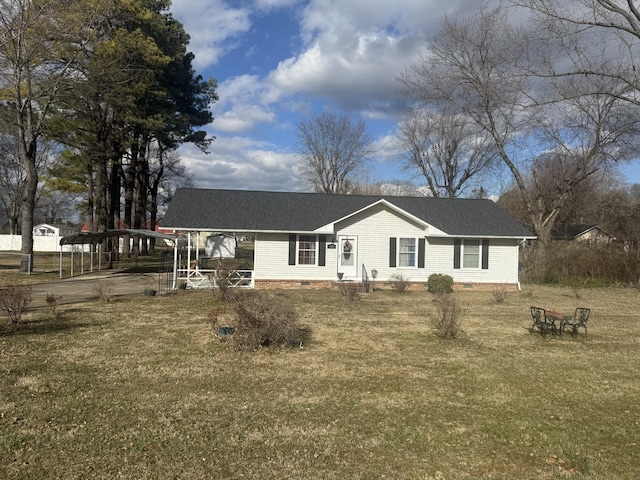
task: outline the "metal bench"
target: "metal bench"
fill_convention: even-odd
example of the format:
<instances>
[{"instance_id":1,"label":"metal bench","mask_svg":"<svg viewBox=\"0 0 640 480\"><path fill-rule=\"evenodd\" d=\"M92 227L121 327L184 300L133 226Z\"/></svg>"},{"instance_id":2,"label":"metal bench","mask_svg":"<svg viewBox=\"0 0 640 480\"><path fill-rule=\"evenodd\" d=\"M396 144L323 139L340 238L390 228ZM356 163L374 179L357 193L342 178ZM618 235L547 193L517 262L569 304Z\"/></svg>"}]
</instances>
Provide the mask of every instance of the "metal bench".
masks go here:
<instances>
[{"instance_id":1,"label":"metal bench","mask_svg":"<svg viewBox=\"0 0 640 480\"><path fill-rule=\"evenodd\" d=\"M545 335L548 333L556 334L559 333L558 327L555 325L556 317L547 314L547 312L544 308L531 306L530 308L533 321L532 325L529 329L530 333L533 333L537 330L540 334Z\"/></svg>"},{"instance_id":2,"label":"metal bench","mask_svg":"<svg viewBox=\"0 0 640 480\"><path fill-rule=\"evenodd\" d=\"M562 319L560 327L560 333L564 332L565 329L570 328L572 336L578 333L580 327L584 328L586 337L587 331L587 322L590 316L590 309L582 307L577 307L573 316L567 316Z\"/></svg>"}]
</instances>

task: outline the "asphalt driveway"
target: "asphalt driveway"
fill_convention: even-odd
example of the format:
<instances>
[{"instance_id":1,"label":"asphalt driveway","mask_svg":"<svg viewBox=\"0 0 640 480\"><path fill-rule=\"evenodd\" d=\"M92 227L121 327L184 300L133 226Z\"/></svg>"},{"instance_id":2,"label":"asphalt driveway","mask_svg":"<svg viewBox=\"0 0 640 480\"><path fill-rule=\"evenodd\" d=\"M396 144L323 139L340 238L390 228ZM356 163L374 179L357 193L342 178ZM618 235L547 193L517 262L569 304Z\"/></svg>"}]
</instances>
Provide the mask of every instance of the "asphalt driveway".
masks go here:
<instances>
[{"instance_id":1,"label":"asphalt driveway","mask_svg":"<svg viewBox=\"0 0 640 480\"><path fill-rule=\"evenodd\" d=\"M128 296L143 296L145 287L150 282L157 287L158 281L158 273L134 273L115 270L102 270L102 271L66 278L55 281L32 285L32 302L27 310L36 310L47 306L45 297L50 294L56 295L59 305L98 301L98 296L95 290L97 285L101 282L108 285L114 298Z\"/></svg>"}]
</instances>

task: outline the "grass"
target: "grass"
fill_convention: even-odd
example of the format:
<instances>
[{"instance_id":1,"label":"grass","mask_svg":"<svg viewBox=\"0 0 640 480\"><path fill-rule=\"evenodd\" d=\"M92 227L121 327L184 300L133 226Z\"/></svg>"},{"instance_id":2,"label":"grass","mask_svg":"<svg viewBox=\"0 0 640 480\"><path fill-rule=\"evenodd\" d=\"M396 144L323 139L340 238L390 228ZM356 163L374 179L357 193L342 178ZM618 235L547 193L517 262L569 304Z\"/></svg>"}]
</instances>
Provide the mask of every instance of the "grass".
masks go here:
<instances>
[{"instance_id":1,"label":"grass","mask_svg":"<svg viewBox=\"0 0 640 480\"><path fill-rule=\"evenodd\" d=\"M454 294L466 307L463 338L443 341L431 331L432 294L410 291L402 296L386 291L363 295L360 302L349 302L336 291L281 291L298 306L303 322L313 331L313 340L302 348L246 353L235 352L215 338L206 317L216 304L211 292L180 291L173 296L126 298L109 303L59 306L60 320L50 321L46 310L29 313L20 328L0 327L0 478L113 478L136 479L180 478L463 479L626 479L635 477L640 458L640 363L636 291L617 289L584 290L578 300L569 289L536 287L508 295L504 304L497 305L490 292L459 292ZM589 336L544 337L528 334L530 304L572 311L578 304L593 308Z\"/></svg>"}]
</instances>

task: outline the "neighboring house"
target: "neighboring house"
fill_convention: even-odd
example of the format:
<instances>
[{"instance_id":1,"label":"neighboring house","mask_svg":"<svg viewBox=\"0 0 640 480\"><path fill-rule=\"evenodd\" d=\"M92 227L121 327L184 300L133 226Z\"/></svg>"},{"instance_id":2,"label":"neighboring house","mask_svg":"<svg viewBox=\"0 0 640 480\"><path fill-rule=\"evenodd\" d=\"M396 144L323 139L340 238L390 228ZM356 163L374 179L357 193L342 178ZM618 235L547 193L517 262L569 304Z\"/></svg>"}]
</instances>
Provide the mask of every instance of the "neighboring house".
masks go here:
<instances>
[{"instance_id":1,"label":"neighboring house","mask_svg":"<svg viewBox=\"0 0 640 480\"><path fill-rule=\"evenodd\" d=\"M562 225L556 228L552 233L552 239L557 240L582 242L595 243L600 244L613 242L616 238L605 231L595 224L588 224L586 225Z\"/></svg>"},{"instance_id":2,"label":"neighboring house","mask_svg":"<svg viewBox=\"0 0 640 480\"><path fill-rule=\"evenodd\" d=\"M471 199L445 199L418 197L372 196L225 190L177 189L163 220L163 228L179 232L213 231L255 234L253 279L256 287L330 286L335 280L360 281L367 276L371 279L375 270L377 283L381 286L397 273L414 283L424 284L432 273L452 275L457 288L486 288L496 284L518 286L518 259L520 242L536 237L491 200Z\"/></svg>"},{"instance_id":3,"label":"neighboring house","mask_svg":"<svg viewBox=\"0 0 640 480\"><path fill-rule=\"evenodd\" d=\"M33 227L33 236L51 236L62 237L70 235L74 235L76 232L75 227L66 225L59 225L42 223L37 225Z\"/></svg>"}]
</instances>

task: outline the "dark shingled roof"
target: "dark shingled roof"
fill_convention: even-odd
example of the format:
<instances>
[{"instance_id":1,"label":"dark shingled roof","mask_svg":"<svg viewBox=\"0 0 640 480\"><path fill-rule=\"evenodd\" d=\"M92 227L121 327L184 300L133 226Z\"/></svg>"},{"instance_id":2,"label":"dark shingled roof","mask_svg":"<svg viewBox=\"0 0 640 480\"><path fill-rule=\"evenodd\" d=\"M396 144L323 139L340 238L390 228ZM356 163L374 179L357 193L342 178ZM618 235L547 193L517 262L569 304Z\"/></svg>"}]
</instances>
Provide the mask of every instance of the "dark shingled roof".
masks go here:
<instances>
[{"instance_id":1,"label":"dark shingled roof","mask_svg":"<svg viewBox=\"0 0 640 480\"><path fill-rule=\"evenodd\" d=\"M419 219L451 235L460 236L514 237L533 237L535 236L491 200L471 199L447 199L420 197L407 197L374 195L333 195L313 193L301 193L183 188L177 190L163 219L162 227L181 230L254 231L309 232L348 216L383 199Z\"/></svg>"}]
</instances>

